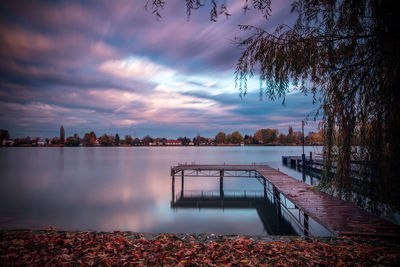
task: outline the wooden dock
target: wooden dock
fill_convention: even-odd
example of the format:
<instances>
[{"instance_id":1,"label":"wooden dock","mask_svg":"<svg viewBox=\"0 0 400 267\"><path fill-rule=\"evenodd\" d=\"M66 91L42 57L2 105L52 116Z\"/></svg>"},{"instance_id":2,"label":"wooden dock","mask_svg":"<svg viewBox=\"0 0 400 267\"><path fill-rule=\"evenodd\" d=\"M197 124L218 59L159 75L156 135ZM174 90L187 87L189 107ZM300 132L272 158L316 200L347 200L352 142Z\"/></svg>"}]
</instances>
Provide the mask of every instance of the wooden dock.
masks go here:
<instances>
[{"instance_id":1,"label":"wooden dock","mask_svg":"<svg viewBox=\"0 0 400 267\"><path fill-rule=\"evenodd\" d=\"M305 156L305 160L304 163L301 156L282 156L282 161L283 165L289 166L292 168L300 170L304 169L305 170L309 172L322 173L323 171L323 159L322 157L316 158L317 157L312 157L310 152L310 156ZM358 174L360 170L360 161L351 161L350 166L352 174ZM332 162L332 167L331 172L334 173L336 172L336 167L337 163L336 162Z\"/></svg>"},{"instance_id":2,"label":"wooden dock","mask_svg":"<svg viewBox=\"0 0 400 267\"><path fill-rule=\"evenodd\" d=\"M261 180L264 187L264 192L268 191L273 197L279 207L279 213L285 208L285 204L282 200L281 195L295 205L303 215L298 222L304 230L305 235L312 234L309 230L309 217L324 227L335 236L339 237L348 236L362 236L377 237L400 238L400 226L393 224L350 203L339 199L322 192L311 190L310 186L267 165L207 165L183 164L171 168L171 174L173 181L173 198L174 196L174 183L176 175L181 175L183 192L184 177L218 177L220 180L220 192L223 197L223 179L227 177L256 178Z\"/></svg>"}]
</instances>

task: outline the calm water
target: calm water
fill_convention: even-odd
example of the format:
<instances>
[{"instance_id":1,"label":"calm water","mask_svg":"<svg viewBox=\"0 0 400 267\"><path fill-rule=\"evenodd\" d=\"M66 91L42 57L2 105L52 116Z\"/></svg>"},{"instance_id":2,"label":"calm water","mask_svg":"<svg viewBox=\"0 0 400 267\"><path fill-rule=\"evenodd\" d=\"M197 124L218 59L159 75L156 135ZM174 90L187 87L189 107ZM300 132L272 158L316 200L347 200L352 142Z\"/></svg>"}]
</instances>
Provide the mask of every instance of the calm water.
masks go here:
<instances>
[{"instance_id":1,"label":"calm water","mask_svg":"<svg viewBox=\"0 0 400 267\"><path fill-rule=\"evenodd\" d=\"M89 229L102 231L127 230L138 232L173 232L241 234L292 234L298 231L285 216L278 218L272 203L268 202L263 203L255 202L263 208L241 207L236 204L222 209L217 207L200 208L196 207L176 208L171 207L172 196L170 167L179 163L216 163L239 164L266 163L298 179L302 179L302 174L282 165L281 155L301 155L301 147L108 147L94 147L60 148L44 147L42 148L0 148L0 229L57 227L72 230L84 230ZM248 196L259 196L263 189L257 179L225 178L224 183L225 195L229 201L229 196L244 194ZM198 196L203 190L203 195L213 197L219 190L219 179L211 178L185 178L184 185L185 196ZM181 185L178 177L175 184L175 193L179 194ZM313 147L306 147L306 153L313 151ZM310 183L310 177L306 177L306 182ZM313 179L314 184L319 181Z\"/></svg>"}]
</instances>

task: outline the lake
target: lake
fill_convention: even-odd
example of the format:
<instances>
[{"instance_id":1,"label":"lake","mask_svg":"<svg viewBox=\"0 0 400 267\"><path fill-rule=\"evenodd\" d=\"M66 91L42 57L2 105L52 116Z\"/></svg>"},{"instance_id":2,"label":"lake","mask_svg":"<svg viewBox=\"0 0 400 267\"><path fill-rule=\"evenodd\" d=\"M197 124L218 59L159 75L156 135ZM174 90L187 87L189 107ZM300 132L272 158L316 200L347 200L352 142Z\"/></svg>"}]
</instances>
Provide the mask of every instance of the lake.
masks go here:
<instances>
[{"instance_id":1,"label":"lake","mask_svg":"<svg viewBox=\"0 0 400 267\"><path fill-rule=\"evenodd\" d=\"M248 147L38 147L0 148L0 229L35 229L50 226L68 230L127 231L139 232L245 234L253 235L278 234L294 235L299 232L289 218L277 216L272 203L266 199L262 210L250 207L210 208L191 207L182 209L171 206L172 195L170 171L170 167L179 163L240 164L264 163L300 180L304 179L301 173L282 165L281 155L301 155L302 147L274 147L250 146ZM224 178L224 188L226 197L237 194L258 195L264 189L256 179L242 178ZM184 194L197 194L212 195L219 190L219 178L184 178ZM181 180L178 176L175 183L176 193L180 190ZM315 184L319 181L306 176L306 182ZM313 147L305 147L306 154L317 149ZM319 235L327 235L322 228Z\"/></svg>"}]
</instances>

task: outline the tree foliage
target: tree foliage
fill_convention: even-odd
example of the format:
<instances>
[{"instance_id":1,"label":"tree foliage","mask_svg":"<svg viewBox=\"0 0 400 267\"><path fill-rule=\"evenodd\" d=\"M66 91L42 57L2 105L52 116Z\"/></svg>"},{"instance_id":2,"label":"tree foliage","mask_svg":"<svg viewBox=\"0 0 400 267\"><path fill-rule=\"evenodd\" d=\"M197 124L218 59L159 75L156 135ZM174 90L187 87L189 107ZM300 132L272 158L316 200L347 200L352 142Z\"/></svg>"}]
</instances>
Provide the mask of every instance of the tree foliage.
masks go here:
<instances>
[{"instance_id":1,"label":"tree foliage","mask_svg":"<svg viewBox=\"0 0 400 267\"><path fill-rule=\"evenodd\" d=\"M95 144L96 140L96 134L92 131L89 133L85 133L84 137L83 138L83 142L85 146L93 146Z\"/></svg>"},{"instance_id":2,"label":"tree foliage","mask_svg":"<svg viewBox=\"0 0 400 267\"><path fill-rule=\"evenodd\" d=\"M271 129L267 128L265 129L261 129L257 131L254 135L254 138L260 143L266 144L271 143L275 141L277 137L278 131L277 129Z\"/></svg>"},{"instance_id":3,"label":"tree foliage","mask_svg":"<svg viewBox=\"0 0 400 267\"><path fill-rule=\"evenodd\" d=\"M152 141L153 143L153 138L148 135L146 135L143 139L143 144L145 145L149 145Z\"/></svg>"},{"instance_id":4,"label":"tree foliage","mask_svg":"<svg viewBox=\"0 0 400 267\"><path fill-rule=\"evenodd\" d=\"M373 202L400 203L400 180L394 167L400 159L400 106L398 101L400 94L399 86L400 38L400 17L396 13L396 0L351 0L343 1L337 0L319 1L297 0L292 5L292 14L298 18L293 25L279 25L273 32L251 25L243 25L239 27L250 34L248 38L235 40L243 52L237 63L235 80L241 95L245 95L247 91L247 80L257 72L261 84L260 88L270 99L285 98L291 82L305 94L311 93L319 107L316 112L316 116L322 113L323 118L322 127L324 135L324 175L319 187L323 189L330 189L339 196L349 200L353 181L351 170L353 161L361 162L360 168L363 190ZM218 14L230 13L226 10L225 1L221 4L216 0L203 1L186 0L188 14L206 3L211 3L211 20L215 20ZM271 0L243 0L245 7L249 4L256 9L267 19L271 10ZM152 1L156 10L163 5L164 1ZM332 165L336 165L336 171L332 173Z\"/></svg>"},{"instance_id":5,"label":"tree foliage","mask_svg":"<svg viewBox=\"0 0 400 267\"><path fill-rule=\"evenodd\" d=\"M226 139L226 134L223 132L218 132L216 136L215 135L215 139L216 143L222 144L220 143L225 143Z\"/></svg>"},{"instance_id":6,"label":"tree foliage","mask_svg":"<svg viewBox=\"0 0 400 267\"><path fill-rule=\"evenodd\" d=\"M272 33L250 26L242 26L242 29L254 31L252 36L238 43L245 49L237 65L236 76L241 92L246 94L246 89L243 85L249 76L253 75L256 66L260 66L259 75L264 83L265 93L272 99L285 96L290 81L294 82L305 93L312 92L315 97L320 96L321 103L320 110L323 114L323 124L325 147L324 178L320 184L322 188L329 189L346 199L350 198L352 185L351 162L355 160L362 162L361 170L367 195L373 200L384 202L399 202L398 190L400 184L392 165L399 160L399 146L400 126L399 105L397 101L399 97L399 44L400 36L398 16L393 16L394 1L309 1L302 0L294 2L292 10L297 16L297 21L293 27L281 25ZM334 176L331 170L333 161L338 163Z\"/></svg>"},{"instance_id":7,"label":"tree foliage","mask_svg":"<svg viewBox=\"0 0 400 267\"><path fill-rule=\"evenodd\" d=\"M237 131L234 131L231 136L231 142L235 144L239 144L240 143L244 141L242 140L244 140L242 135Z\"/></svg>"},{"instance_id":8,"label":"tree foliage","mask_svg":"<svg viewBox=\"0 0 400 267\"><path fill-rule=\"evenodd\" d=\"M191 12L205 6L210 6L210 20L216 22L218 17L222 15L228 18L231 16L226 4L226 1L212 0L184 0L188 17L193 13ZM265 18L269 17L271 13L271 0L243 0L243 10L246 12L251 9L255 9L260 10ZM157 19L161 19L161 11L165 6L167 0L147 0L145 8L151 8L152 12L156 17Z\"/></svg>"},{"instance_id":9,"label":"tree foliage","mask_svg":"<svg viewBox=\"0 0 400 267\"><path fill-rule=\"evenodd\" d=\"M8 130L0 129L0 143L4 140L6 140L10 138L10 134L9 134Z\"/></svg>"},{"instance_id":10,"label":"tree foliage","mask_svg":"<svg viewBox=\"0 0 400 267\"><path fill-rule=\"evenodd\" d=\"M60 144L60 141L58 137L53 137L50 142L52 145ZM29 138L29 142L26 143L29 144L31 143L30 138ZM26 138L27 140L28 138L28 137Z\"/></svg>"},{"instance_id":11,"label":"tree foliage","mask_svg":"<svg viewBox=\"0 0 400 267\"><path fill-rule=\"evenodd\" d=\"M73 136L71 136L66 139L67 141L67 145L70 146L79 146L80 144L80 139L79 135L75 133Z\"/></svg>"},{"instance_id":12,"label":"tree foliage","mask_svg":"<svg viewBox=\"0 0 400 267\"><path fill-rule=\"evenodd\" d=\"M116 144L115 137L111 135L103 134L103 135L100 139L100 143L104 146L112 146Z\"/></svg>"},{"instance_id":13,"label":"tree foliage","mask_svg":"<svg viewBox=\"0 0 400 267\"><path fill-rule=\"evenodd\" d=\"M191 141L191 139L186 137L186 136L184 137L180 137L176 139L179 140L182 142L182 145L189 145L189 144Z\"/></svg>"},{"instance_id":14,"label":"tree foliage","mask_svg":"<svg viewBox=\"0 0 400 267\"><path fill-rule=\"evenodd\" d=\"M132 145L133 143L133 138L129 135L125 135L125 143L129 145Z\"/></svg>"}]
</instances>

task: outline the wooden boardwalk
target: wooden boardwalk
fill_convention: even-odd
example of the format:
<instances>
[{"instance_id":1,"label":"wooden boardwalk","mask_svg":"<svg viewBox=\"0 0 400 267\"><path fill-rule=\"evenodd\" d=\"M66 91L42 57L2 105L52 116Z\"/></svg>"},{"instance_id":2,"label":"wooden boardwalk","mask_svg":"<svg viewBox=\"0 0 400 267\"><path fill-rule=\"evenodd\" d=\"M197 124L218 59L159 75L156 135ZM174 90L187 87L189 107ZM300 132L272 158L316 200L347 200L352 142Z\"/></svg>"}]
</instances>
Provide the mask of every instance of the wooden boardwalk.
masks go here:
<instances>
[{"instance_id":1,"label":"wooden boardwalk","mask_svg":"<svg viewBox=\"0 0 400 267\"><path fill-rule=\"evenodd\" d=\"M278 194L281 194L289 200L304 213L304 216L307 220L303 222L308 230L308 217L312 218L336 236L340 237L345 236L359 236L382 237L400 238L400 227L362 209L357 207L351 203L343 201L325 193L309 189L312 187L300 181L266 165L179 165L171 168L171 175L175 180L175 175L182 174L182 181L186 172L189 177L219 177L222 185L222 179L225 177L237 177L260 178L272 185L273 189L273 194L276 199L280 199ZM227 174L231 176L225 176Z\"/></svg>"}]
</instances>

